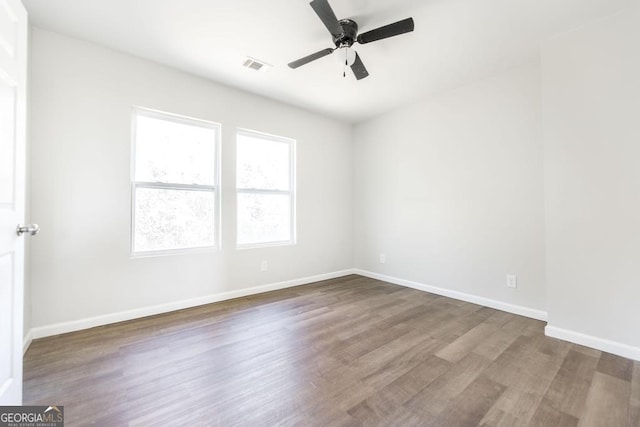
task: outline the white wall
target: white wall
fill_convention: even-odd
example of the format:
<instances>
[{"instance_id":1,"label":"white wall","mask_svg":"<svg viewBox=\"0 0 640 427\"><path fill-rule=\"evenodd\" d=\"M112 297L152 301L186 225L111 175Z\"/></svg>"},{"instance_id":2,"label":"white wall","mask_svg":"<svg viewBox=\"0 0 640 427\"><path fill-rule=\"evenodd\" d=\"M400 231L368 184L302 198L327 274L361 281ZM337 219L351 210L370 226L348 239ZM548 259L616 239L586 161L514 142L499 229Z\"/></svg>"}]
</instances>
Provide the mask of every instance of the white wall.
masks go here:
<instances>
[{"instance_id":1,"label":"white wall","mask_svg":"<svg viewBox=\"0 0 640 427\"><path fill-rule=\"evenodd\" d=\"M491 78L391 113L357 126L355 130L355 256L356 268L536 310L545 310L544 229L540 70L538 63L501 73ZM507 273L518 274L518 290L506 289ZM379 253L386 254L386 265L379 264Z\"/></svg>"},{"instance_id":2,"label":"white wall","mask_svg":"<svg viewBox=\"0 0 640 427\"><path fill-rule=\"evenodd\" d=\"M40 224L42 231L32 245L32 326L39 327L195 298L241 289L338 271L352 267L352 130L350 126L272 101L213 83L155 64L85 42L35 28L32 33L31 70L31 150L32 220ZM130 120L133 104L222 123L222 252L137 259L130 259ZM297 139L298 244L294 246L247 250L235 250L235 127L242 127ZM269 261L269 272L260 273L261 260Z\"/></svg>"},{"instance_id":3,"label":"white wall","mask_svg":"<svg viewBox=\"0 0 640 427\"><path fill-rule=\"evenodd\" d=\"M544 139L547 241L548 314L550 327L611 341L636 348L634 357L640 357L640 275L638 271L640 258L640 7L636 6L621 14L586 26L551 40L543 46Z\"/></svg>"}]
</instances>

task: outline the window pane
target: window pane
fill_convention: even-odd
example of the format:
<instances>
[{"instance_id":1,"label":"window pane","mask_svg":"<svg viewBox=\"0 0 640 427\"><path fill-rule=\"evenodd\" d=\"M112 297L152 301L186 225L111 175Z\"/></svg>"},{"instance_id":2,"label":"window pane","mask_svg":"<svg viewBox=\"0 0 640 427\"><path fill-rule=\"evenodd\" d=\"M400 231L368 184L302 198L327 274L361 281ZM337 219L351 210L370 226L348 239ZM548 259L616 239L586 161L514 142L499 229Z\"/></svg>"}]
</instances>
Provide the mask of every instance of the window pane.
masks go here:
<instances>
[{"instance_id":1,"label":"window pane","mask_svg":"<svg viewBox=\"0 0 640 427\"><path fill-rule=\"evenodd\" d=\"M138 114L136 120L136 181L208 185L215 185L215 151L216 129L209 128L150 117Z\"/></svg>"},{"instance_id":2,"label":"window pane","mask_svg":"<svg viewBox=\"0 0 640 427\"><path fill-rule=\"evenodd\" d=\"M135 246L134 251L139 252L209 246L214 246L214 231L215 193L211 191L199 191L173 190L149 188L137 188L135 202Z\"/></svg>"},{"instance_id":3,"label":"window pane","mask_svg":"<svg viewBox=\"0 0 640 427\"><path fill-rule=\"evenodd\" d=\"M238 193L238 244L254 244L278 242L291 241L291 200L289 195L254 194Z\"/></svg>"},{"instance_id":4,"label":"window pane","mask_svg":"<svg viewBox=\"0 0 640 427\"><path fill-rule=\"evenodd\" d=\"M290 142L279 142L238 133L237 138L237 187L247 189L290 190Z\"/></svg>"}]
</instances>

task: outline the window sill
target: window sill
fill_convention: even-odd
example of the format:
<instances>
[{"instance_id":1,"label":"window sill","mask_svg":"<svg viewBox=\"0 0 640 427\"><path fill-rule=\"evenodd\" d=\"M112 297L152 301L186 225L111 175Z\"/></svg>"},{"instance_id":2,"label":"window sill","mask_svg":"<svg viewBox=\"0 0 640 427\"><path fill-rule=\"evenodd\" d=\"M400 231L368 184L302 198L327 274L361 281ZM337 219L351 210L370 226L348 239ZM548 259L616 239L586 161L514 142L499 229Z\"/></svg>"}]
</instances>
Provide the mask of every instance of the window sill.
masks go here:
<instances>
[{"instance_id":1,"label":"window sill","mask_svg":"<svg viewBox=\"0 0 640 427\"><path fill-rule=\"evenodd\" d=\"M129 257L130 259L149 258L172 256L192 255L212 253L219 252L220 248L216 246L205 246L207 247L186 248L182 249L164 250L155 251L137 252L132 252Z\"/></svg>"},{"instance_id":2,"label":"window sill","mask_svg":"<svg viewBox=\"0 0 640 427\"><path fill-rule=\"evenodd\" d=\"M266 243L252 244L248 244L236 245L236 249L238 250L257 249L268 248L288 246L295 246L298 242L291 240L293 241L274 242Z\"/></svg>"}]
</instances>

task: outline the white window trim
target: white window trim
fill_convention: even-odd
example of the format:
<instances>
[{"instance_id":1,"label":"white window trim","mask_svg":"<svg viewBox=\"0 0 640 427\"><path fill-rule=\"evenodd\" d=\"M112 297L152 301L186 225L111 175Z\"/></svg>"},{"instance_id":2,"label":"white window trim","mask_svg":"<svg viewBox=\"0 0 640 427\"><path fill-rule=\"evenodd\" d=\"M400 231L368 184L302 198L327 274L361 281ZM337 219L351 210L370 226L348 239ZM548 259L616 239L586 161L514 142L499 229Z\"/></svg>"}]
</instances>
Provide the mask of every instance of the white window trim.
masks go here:
<instances>
[{"instance_id":1,"label":"white window trim","mask_svg":"<svg viewBox=\"0 0 640 427\"><path fill-rule=\"evenodd\" d=\"M131 163L130 168L131 196L130 251L130 258L143 258L174 255L181 255L213 252L221 249L221 208L220 204L221 198L221 192L220 179L221 175L220 146L222 126L218 123L142 107L134 106L132 110L131 129ZM199 126L216 131L216 138L214 142L214 152L215 158L212 163L216 171L215 178L215 184L211 186L191 184L180 184L156 182L135 181L136 155L136 133L137 119L139 115L183 124ZM213 192L215 201L214 222L214 244L210 245L153 251L135 251L135 220L136 188L172 189L179 190Z\"/></svg>"},{"instance_id":2,"label":"white window trim","mask_svg":"<svg viewBox=\"0 0 640 427\"><path fill-rule=\"evenodd\" d=\"M237 167L236 170L236 211L237 213L237 194L261 194L284 195L289 195L291 204L290 221L290 234L291 238L289 240L259 243L238 244L239 226L236 212L236 249L240 250L247 249L256 249L268 247L291 246L297 244L296 176L296 140L291 138L283 137L244 128L236 128L236 142L235 147L237 156L238 138L239 134L251 137L257 137L276 142L289 144L289 167L290 175L289 190L271 190L252 188L239 188L237 182Z\"/></svg>"}]
</instances>

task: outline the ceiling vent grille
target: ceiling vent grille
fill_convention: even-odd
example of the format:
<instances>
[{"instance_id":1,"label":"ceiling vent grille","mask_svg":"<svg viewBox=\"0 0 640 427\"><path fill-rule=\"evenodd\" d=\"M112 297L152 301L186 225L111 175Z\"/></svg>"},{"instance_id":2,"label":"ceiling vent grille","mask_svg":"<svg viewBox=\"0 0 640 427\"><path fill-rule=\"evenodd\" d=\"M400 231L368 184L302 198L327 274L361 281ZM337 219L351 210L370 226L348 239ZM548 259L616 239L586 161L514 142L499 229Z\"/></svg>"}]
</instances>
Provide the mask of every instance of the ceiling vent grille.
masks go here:
<instances>
[{"instance_id":1,"label":"ceiling vent grille","mask_svg":"<svg viewBox=\"0 0 640 427\"><path fill-rule=\"evenodd\" d=\"M244 67L255 71L259 71L263 72L266 71L272 67L272 66L262 61L247 56L243 64Z\"/></svg>"}]
</instances>

